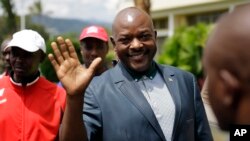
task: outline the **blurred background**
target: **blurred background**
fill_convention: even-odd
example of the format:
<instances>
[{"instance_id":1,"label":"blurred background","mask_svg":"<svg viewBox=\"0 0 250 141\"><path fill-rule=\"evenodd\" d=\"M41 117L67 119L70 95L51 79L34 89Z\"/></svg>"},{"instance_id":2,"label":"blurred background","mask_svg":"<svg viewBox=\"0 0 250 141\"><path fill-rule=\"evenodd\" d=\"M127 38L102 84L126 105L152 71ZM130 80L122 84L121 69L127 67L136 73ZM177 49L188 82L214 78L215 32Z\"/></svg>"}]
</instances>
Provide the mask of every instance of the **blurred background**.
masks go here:
<instances>
[{"instance_id":1,"label":"blurred background","mask_svg":"<svg viewBox=\"0 0 250 141\"><path fill-rule=\"evenodd\" d=\"M202 54L207 38L220 16L226 13L233 11L236 7L250 2L249 0L80 0L76 1L72 0L0 0L0 42L9 37L15 32L22 29L32 29L37 31L45 38L47 47L47 53L53 52L51 51L50 44L59 35L72 40L80 57L79 44L78 37L82 29L86 26L94 24L104 26L111 36L111 28L114 17L118 11L126 7L132 6L136 6L144 10L150 14L153 20L154 25L157 31L157 39L158 51L155 60L160 63L172 65L193 73L197 79L201 90L205 79L201 62ZM52 67L48 59L46 59L41 66L41 72L46 78L54 82L59 82ZM222 141L228 138L228 134L221 131L217 128L216 121L212 115L209 119L215 141ZM111 60L115 59L115 55L111 43L110 46L110 51L107 57L107 61L111 62ZM0 72L2 72L2 62L0 62ZM208 104L205 100L205 105Z\"/></svg>"}]
</instances>

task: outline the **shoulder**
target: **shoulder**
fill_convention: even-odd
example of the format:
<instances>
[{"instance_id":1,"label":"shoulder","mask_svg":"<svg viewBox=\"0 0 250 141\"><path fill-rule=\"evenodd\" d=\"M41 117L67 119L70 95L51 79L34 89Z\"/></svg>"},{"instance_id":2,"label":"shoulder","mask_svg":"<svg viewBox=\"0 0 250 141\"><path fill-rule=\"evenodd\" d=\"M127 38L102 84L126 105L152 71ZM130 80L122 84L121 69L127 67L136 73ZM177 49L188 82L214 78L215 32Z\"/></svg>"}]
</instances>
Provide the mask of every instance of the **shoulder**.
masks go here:
<instances>
[{"instance_id":1,"label":"shoulder","mask_svg":"<svg viewBox=\"0 0 250 141\"><path fill-rule=\"evenodd\" d=\"M3 86L1 87L8 85L10 82L10 78L11 77L7 76L4 75L0 77L0 86Z\"/></svg>"},{"instance_id":2,"label":"shoulder","mask_svg":"<svg viewBox=\"0 0 250 141\"><path fill-rule=\"evenodd\" d=\"M110 69L106 71L99 76L95 76L90 83L90 85L88 87L86 91L88 92L97 93L103 93L103 91L105 91L113 89L117 84L118 80L122 80L120 79L123 78L122 74L121 74L118 69L117 71L117 66L115 67Z\"/></svg>"},{"instance_id":3,"label":"shoulder","mask_svg":"<svg viewBox=\"0 0 250 141\"><path fill-rule=\"evenodd\" d=\"M110 77L110 73L112 73L112 71L110 71L114 68L110 68L112 69L107 70L100 75L99 76L95 76L92 80L90 84L91 85L98 85L96 86L100 85L98 86L105 84L103 83L109 82L111 78Z\"/></svg>"},{"instance_id":4,"label":"shoulder","mask_svg":"<svg viewBox=\"0 0 250 141\"><path fill-rule=\"evenodd\" d=\"M57 83L54 83L46 79L45 77L41 76L39 79L38 84L40 88L45 90L48 91L55 93L66 93L64 89L56 84Z\"/></svg>"},{"instance_id":5,"label":"shoulder","mask_svg":"<svg viewBox=\"0 0 250 141\"><path fill-rule=\"evenodd\" d=\"M173 75L185 77L189 77L193 78L195 76L190 72L186 71L173 66L160 64L157 64L158 67L160 71L166 73L166 72Z\"/></svg>"},{"instance_id":6,"label":"shoulder","mask_svg":"<svg viewBox=\"0 0 250 141\"><path fill-rule=\"evenodd\" d=\"M52 82L48 80L44 77L41 76L39 79L37 87L41 88L40 89L40 92L44 92L51 97L53 97L54 100L60 103L60 105L63 111L64 111L66 102L66 92L63 87L58 86L57 84Z\"/></svg>"}]
</instances>

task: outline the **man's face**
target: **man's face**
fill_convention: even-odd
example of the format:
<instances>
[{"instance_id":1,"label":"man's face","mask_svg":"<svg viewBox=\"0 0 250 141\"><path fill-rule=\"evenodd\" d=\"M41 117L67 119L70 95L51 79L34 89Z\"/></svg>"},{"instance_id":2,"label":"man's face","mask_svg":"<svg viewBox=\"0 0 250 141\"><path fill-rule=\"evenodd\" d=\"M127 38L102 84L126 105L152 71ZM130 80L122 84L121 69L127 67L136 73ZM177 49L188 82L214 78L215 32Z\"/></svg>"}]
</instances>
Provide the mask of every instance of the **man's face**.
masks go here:
<instances>
[{"instance_id":1,"label":"man's face","mask_svg":"<svg viewBox=\"0 0 250 141\"><path fill-rule=\"evenodd\" d=\"M11 68L10 63L10 50L12 49L8 48L4 50L2 50L2 59L4 63L5 66L3 66L7 69L10 69Z\"/></svg>"},{"instance_id":2,"label":"man's face","mask_svg":"<svg viewBox=\"0 0 250 141\"><path fill-rule=\"evenodd\" d=\"M130 69L135 71L138 72L143 72L148 70L151 65L153 59L157 49L156 44L156 33L153 28L152 24L149 18L146 16L142 14L138 14L130 15L129 14L117 20L117 23L115 23L114 33L113 40L112 40L115 47L115 50L120 61L126 66Z\"/></svg>"},{"instance_id":3,"label":"man's face","mask_svg":"<svg viewBox=\"0 0 250 141\"><path fill-rule=\"evenodd\" d=\"M92 62L95 58L100 57L102 58L102 64L99 66L103 66L104 65L104 61L106 56L108 52L108 43L96 38L93 38L89 37L84 39L83 39L80 44L81 44L81 51L84 62L87 68L88 67L89 67Z\"/></svg>"},{"instance_id":4,"label":"man's face","mask_svg":"<svg viewBox=\"0 0 250 141\"><path fill-rule=\"evenodd\" d=\"M20 81L28 77L32 76L36 74L38 70L40 62L41 62L42 54L40 50L36 52L28 52L24 50L19 48L20 47L11 47L10 58L10 63L14 72L14 77Z\"/></svg>"}]
</instances>

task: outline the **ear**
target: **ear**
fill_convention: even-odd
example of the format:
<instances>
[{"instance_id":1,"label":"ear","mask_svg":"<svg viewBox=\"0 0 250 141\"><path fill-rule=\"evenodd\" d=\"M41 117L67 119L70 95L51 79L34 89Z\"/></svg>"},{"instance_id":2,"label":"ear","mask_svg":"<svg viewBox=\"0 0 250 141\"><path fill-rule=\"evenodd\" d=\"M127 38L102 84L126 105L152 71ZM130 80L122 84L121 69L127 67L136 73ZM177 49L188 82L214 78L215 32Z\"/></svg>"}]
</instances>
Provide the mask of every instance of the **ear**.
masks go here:
<instances>
[{"instance_id":1,"label":"ear","mask_svg":"<svg viewBox=\"0 0 250 141\"><path fill-rule=\"evenodd\" d=\"M112 36L110 36L110 40L113 46L114 48L116 44L115 45L114 37Z\"/></svg>"},{"instance_id":2,"label":"ear","mask_svg":"<svg viewBox=\"0 0 250 141\"><path fill-rule=\"evenodd\" d=\"M106 55L109 51L109 43L107 42L104 44L106 45L106 49L105 53Z\"/></svg>"},{"instance_id":3,"label":"ear","mask_svg":"<svg viewBox=\"0 0 250 141\"><path fill-rule=\"evenodd\" d=\"M154 33L155 35L155 39L157 39L157 31L155 29Z\"/></svg>"},{"instance_id":4,"label":"ear","mask_svg":"<svg viewBox=\"0 0 250 141\"><path fill-rule=\"evenodd\" d=\"M83 52L84 51L80 50L80 53L83 57Z\"/></svg>"},{"instance_id":5,"label":"ear","mask_svg":"<svg viewBox=\"0 0 250 141\"><path fill-rule=\"evenodd\" d=\"M116 44L113 36L110 36L110 40L114 48L115 53L116 51Z\"/></svg>"},{"instance_id":6,"label":"ear","mask_svg":"<svg viewBox=\"0 0 250 141\"><path fill-rule=\"evenodd\" d=\"M229 105L233 106L239 102L240 92L239 94L240 87L240 83L238 79L227 70L221 70L219 73L220 76L219 76L222 80L223 85L225 90L225 93L223 101L224 104L229 106Z\"/></svg>"},{"instance_id":7,"label":"ear","mask_svg":"<svg viewBox=\"0 0 250 141\"><path fill-rule=\"evenodd\" d=\"M47 56L47 54L42 51L40 51L40 55L41 53L40 58L40 62L42 63L45 59Z\"/></svg>"}]
</instances>

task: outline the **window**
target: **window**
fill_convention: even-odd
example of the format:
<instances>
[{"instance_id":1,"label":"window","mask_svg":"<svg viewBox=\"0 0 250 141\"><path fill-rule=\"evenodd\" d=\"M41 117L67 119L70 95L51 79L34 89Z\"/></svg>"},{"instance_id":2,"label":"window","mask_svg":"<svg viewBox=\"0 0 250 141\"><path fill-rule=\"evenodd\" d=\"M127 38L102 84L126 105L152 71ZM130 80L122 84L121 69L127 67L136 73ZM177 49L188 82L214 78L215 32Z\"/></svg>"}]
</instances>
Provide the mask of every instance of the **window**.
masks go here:
<instances>
[{"instance_id":1,"label":"window","mask_svg":"<svg viewBox=\"0 0 250 141\"><path fill-rule=\"evenodd\" d=\"M215 23L221 15L229 11L227 10L222 10L220 11L215 11L211 12L201 13L190 15L187 16L187 19L188 25L194 25L201 22L210 24L211 23Z\"/></svg>"},{"instance_id":2,"label":"window","mask_svg":"<svg viewBox=\"0 0 250 141\"><path fill-rule=\"evenodd\" d=\"M167 29L168 27L168 21L167 17L165 18L155 19L153 20L154 26L156 29Z\"/></svg>"}]
</instances>

